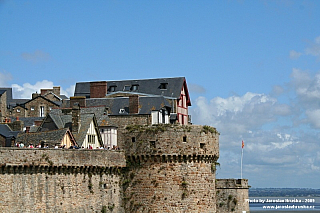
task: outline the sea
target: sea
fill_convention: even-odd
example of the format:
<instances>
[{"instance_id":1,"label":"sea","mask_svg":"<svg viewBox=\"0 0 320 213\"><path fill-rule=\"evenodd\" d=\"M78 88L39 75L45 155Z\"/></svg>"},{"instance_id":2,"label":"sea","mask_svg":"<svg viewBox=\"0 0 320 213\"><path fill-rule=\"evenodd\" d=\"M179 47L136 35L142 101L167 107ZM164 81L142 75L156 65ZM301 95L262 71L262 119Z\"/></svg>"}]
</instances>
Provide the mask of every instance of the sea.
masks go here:
<instances>
[{"instance_id":1,"label":"sea","mask_svg":"<svg viewBox=\"0 0 320 213\"><path fill-rule=\"evenodd\" d=\"M274 212L280 212L287 213L291 212L296 213L307 213L305 212L313 213L317 212L320 213L320 197L250 197L248 201L249 203L250 211L251 213Z\"/></svg>"}]
</instances>

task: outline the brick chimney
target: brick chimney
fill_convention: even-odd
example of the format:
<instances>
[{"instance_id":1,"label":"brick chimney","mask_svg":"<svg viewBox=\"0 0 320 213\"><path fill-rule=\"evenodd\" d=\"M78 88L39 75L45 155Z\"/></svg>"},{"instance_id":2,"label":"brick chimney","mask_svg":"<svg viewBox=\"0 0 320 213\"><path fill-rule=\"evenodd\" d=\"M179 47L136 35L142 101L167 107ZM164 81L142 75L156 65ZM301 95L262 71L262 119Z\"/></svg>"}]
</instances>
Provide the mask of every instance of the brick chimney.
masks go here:
<instances>
[{"instance_id":1,"label":"brick chimney","mask_svg":"<svg viewBox=\"0 0 320 213\"><path fill-rule=\"evenodd\" d=\"M73 96L75 97L70 97L70 108L73 108L74 105L77 104L81 107L86 107L86 97L84 96Z\"/></svg>"},{"instance_id":2,"label":"brick chimney","mask_svg":"<svg viewBox=\"0 0 320 213\"><path fill-rule=\"evenodd\" d=\"M90 98L102 98L106 96L107 92L107 82L105 81L100 81L96 82L90 82Z\"/></svg>"},{"instance_id":3,"label":"brick chimney","mask_svg":"<svg viewBox=\"0 0 320 213\"><path fill-rule=\"evenodd\" d=\"M131 114L135 114L139 113L139 96L137 95L133 95L129 96L129 113Z\"/></svg>"},{"instance_id":4,"label":"brick chimney","mask_svg":"<svg viewBox=\"0 0 320 213\"><path fill-rule=\"evenodd\" d=\"M78 104L76 104L72 106L72 133L78 133L80 128L80 105Z\"/></svg>"}]
</instances>

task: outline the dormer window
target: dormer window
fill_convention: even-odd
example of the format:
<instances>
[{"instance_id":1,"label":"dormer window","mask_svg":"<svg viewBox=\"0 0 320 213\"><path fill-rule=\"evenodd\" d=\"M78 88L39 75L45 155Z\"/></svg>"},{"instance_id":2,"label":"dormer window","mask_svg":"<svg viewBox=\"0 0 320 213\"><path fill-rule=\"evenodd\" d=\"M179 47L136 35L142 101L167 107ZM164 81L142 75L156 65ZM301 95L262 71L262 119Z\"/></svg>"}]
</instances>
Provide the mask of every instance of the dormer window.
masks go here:
<instances>
[{"instance_id":1,"label":"dormer window","mask_svg":"<svg viewBox=\"0 0 320 213\"><path fill-rule=\"evenodd\" d=\"M132 91L137 91L139 87L139 85L132 85Z\"/></svg>"},{"instance_id":2,"label":"dormer window","mask_svg":"<svg viewBox=\"0 0 320 213\"><path fill-rule=\"evenodd\" d=\"M120 109L119 112L119 114L124 114L125 113L125 109Z\"/></svg>"},{"instance_id":3,"label":"dormer window","mask_svg":"<svg viewBox=\"0 0 320 213\"><path fill-rule=\"evenodd\" d=\"M125 85L124 87L124 91L130 91L131 87L130 85Z\"/></svg>"},{"instance_id":4,"label":"dormer window","mask_svg":"<svg viewBox=\"0 0 320 213\"><path fill-rule=\"evenodd\" d=\"M167 87L168 83L161 83L160 85L160 89L167 89Z\"/></svg>"},{"instance_id":5,"label":"dormer window","mask_svg":"<svg viewBox=\"0 0 320 213\"><path fill-rule=\"evenodd\" d=\"M115 92L116 88L116 86L110 86L109 91L111 92Z\"/></svg>"}]
</instances>

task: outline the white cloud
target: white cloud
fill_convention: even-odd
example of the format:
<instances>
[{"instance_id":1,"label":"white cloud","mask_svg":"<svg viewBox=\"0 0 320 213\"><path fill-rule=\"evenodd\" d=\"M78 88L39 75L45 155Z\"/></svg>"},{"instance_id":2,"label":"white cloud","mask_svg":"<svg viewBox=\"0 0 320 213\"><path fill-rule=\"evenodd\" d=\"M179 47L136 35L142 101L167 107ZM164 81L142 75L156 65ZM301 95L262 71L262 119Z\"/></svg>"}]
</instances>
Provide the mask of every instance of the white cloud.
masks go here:
<instances>
[{"instance_id":1,"label":"white cloud","mask_svg":"<svg viewBox=\"0 0 320 213\"><path fill-rule=\"evenodd\" d=\"M33 85L29 83L25 83L21 86L17 84L12 84L13 93L13 97L17 99L31 99L32 93L40 93L40 89L52 89L54 85L54 83L50 81L46 80L41 81L37 82ZM65 90L62 88L60 89L60 93L61 95L65 95L68 97L73 96L74 88L74 87L72 84L70 87Z\"/></svg>"},{"instance_id":2,"label":"white cloud","mask_svg":"<svg viewBox=\"0 0 320 213\"><path fill-rule=\"evenodd\" d=\"M36 50L32 53L25 52L21 54L21 56L24 60L34 62L32 63L36 63L42 61L46 61L50 60L51 57L50 54L45 52L41 50Z\"/></svg>"},{"instance_id":3,"label":"white cloud","mask_svg":"<svg viewBox=\"0 0 320 213\"><path fill-rule=\"evenodd\" d=\"M310 43L309 47L306 48L305 51L307 55L312 55L318 57L320 57L320 36L316 38L315 38L313 42Z\"/></svg>"},{"instance_id":4,"label":"white cloud","mask_svg":"<svg viewBox=\"0 0 320 213\"><path fill-rule=\"evenodd\" d=\"M293 59L297 59L303 54L298 52L297 52L293 50L291 50L289 54L290 58Z\"/></svg>"},{"instance_id":5,"label":"white cloud","mask_svg":"<svg viewBox=\"0 0 320 213\"><path fill-rule=\"evenodd\" d=\"M12 80L12 78L11 74L7 72L4 70L3 69L1 73L0 71L0 87L7 87L8 85L8 81Z\"/></svg>"}]
</instances>

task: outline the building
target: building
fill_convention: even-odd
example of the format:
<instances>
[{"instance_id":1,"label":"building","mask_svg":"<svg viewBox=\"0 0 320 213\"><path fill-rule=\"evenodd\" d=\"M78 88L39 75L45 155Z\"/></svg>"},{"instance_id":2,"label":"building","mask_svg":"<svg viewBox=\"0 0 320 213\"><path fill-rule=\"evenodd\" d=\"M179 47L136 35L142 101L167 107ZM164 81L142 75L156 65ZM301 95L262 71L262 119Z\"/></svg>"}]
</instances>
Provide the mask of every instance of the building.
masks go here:
<instances>
[{"instance_id":1,"label":"building","mask_svg":"<svg viewBox=\"0 0 320 213\"><path fill-rule=\"evenodd\" d=\"M60 106L67 97L60 94L60 87L54 87L51 89L41 89L39 94L34 92L31 99L14 99L12 93L12 88L0 88L0 122L8 122L19 117L45 117L47 113L51 112L51 109L60 107Z\"/></svg>"},{"instance_id":2,"label":"building","mask_svg":"<svg viewBox=\"0 0 320 213\"><path fill-rule=\"evenodd\" d=\"M191 102L187 86L186 79L183 77L177 77L173 78L165 78L149 79L133 80L111 81L85 82L80 82L76 83L74 95L76 97L86 97L86 106L98 106L98 104L103 104L101 99L111 99L115 105L120 106L115 109L111 105L110 115L124 114L129 113L143 114L147 113L152 115L154 118L153 124L157 121L161 123L171 122L171 123L175 122L186 125L190 122L188 111L188 107L191 106ZM129 105L137 106L139 107L129 109ZM170 113L170 119L166 118ZM150 106L147 110L145 109L148 105ZM158 102L162 103L160 105L156 104Z\"/></svg>"}]
</instances>

